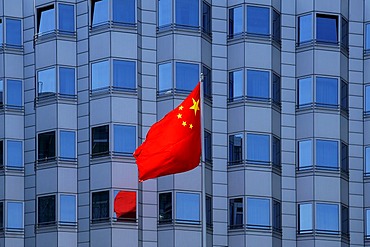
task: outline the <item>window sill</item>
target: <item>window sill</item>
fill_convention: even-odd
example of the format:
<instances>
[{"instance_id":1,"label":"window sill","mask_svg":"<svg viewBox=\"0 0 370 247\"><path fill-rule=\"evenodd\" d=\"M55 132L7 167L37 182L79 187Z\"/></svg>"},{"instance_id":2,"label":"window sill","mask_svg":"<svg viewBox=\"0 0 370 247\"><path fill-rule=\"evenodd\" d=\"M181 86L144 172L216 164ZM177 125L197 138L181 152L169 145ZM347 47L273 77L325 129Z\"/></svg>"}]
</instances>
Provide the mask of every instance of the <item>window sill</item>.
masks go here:
<instances>
[{"instance_id":1,"label":"window sill","mask_svg":"<svg viewBox=\"0 0 370 247\"><path fill-rule=\"evenodd\" d=\"M300 43L296 43L296 51L299 52L300 52L312 49L321 49L335 51L341 52L345 55L348 56L349 54L349 50L348 46L346 46L339 42L331 42L315 40L311 40L309 41Z\"/></svg>"},{"instance_id":2,"label":"window sill","mask_svg":"<svg viewBox=\"0 0 370 247\"><path fill-rule=\"evenodd\" d=\"M22 106L14 106L4 105L0 105L0 114L7 114L22 115L24 114L24 107Z\"/></svg>"},{"instance_id":3,"label":"window sill","mask_svg":"<svg viewBox=\"0 0 370 247\"><path fill-rule=\"evenodd\" d=\"M310 166L312 167L296 168L296 171L297 177L303 177L307 175L318 175L334 177L341 178L347 180L349 179L349 172L347 171L345 171L339 168L325 167L318 167L316 166L314 167Z\"/></svg>"},{"instance_id":4,"label":"window sill","mask_svg":"<svg viewBox=\"0 0 370 247\"><path fill-rule=\"evenodd\" d=\"M71 104L76 105L77 103L77 95L66 95L54 93L46 93L44 94L39 96L35 98L35 103L34 101L35 107L43 106L60 103L65 104Z\"/></svg>"},{"instance_id":5,"label":"window sill","mask_svg":"<svg viewBox=\"0 0 370 247\"><path fill-rule=\"evenodd\" d=\"M343 116L348 118L349 115L348 110L343 109L338 105L328 105L313 103L309 104L307 104L299 106L300 105L296 105L296 113L305 113L309 112L316 113L314 112L323 113L338 113Z\"/></svg>"},{"instance_id":6,"label":"window sill","mask_svg":"<svg viewBox=\"0 0 370 247\"><path fill-rule=\"evenodd\" d=\"M7 53L12 54L23 55L24 47L21 45L13 45L1 44L0 47L0 53Z\"/></svg>"},{"instance_id":7,"label":"window sill","mask_svg":"<svg viewBox=\"0 0 370 247\"><path fill-rule=\"evenodd\" d=\"M168 25L157 27L157 36L160 37L168 35L179 34L183 34L196 36L200 37L204 36L205 38L207 35L209 40L210 36L207 34L202 32L200 26L190 26L174 24L170 24Z\"/></svg>"},{"instance_id":8,"label":"window sill","mask_svg":"<svg viewBox=\"0 0 370 247\"><path fill-rule=\"evenodd\" d=\"M53 31L48 32L34 35L34 45L35 45L47 42L52 40L56 40L61 39L59 40L75 41L77 40L77 36L76 32L69 32L57 30L53 30Z\"/></svg>"},{"instance_id":9,"label":"window sill","mask_svg":"<svg viewBox=\"0 0 370 247\"><path fill-rule=\"evenodd\" d=\"M103 33L109 31L123 31L126 33L137 33L137 24L135 23L126 23L110 21L106 21L108 22L104 22L96 24L92 26L90 26L90 33L91 35Z\"/></svg>"},{"instance_id":10,"label":"window sill","mask_svg":"<svg viewBox=\"0 0 370 247\"><path fill-rule=\"evenodd\" d=\"M128 229L126 228L134 229L138 229L138 221L137 219L133 219L129 221L128 220L126 221L117 220L116 218L106 218L108 219L92 220L90 223L91 230L92 229L105 229L108 227L121 228Z\"/></svg>"},{"instance_id":11,"label":"window sill","mask_svg":"<svg viewBox=\"0 0 370 247\"><path fill-rule=\"evenodd\" d=\"M24 236L24 228L1 228L0 231L0 238L6 237L13 238L23 238Z\"/></svg>"},{"instance_id":12,"label":"window sill","mask_svg":"<svg viewBox=\"0 0 370 247\"><path fill-rule=\"evenodd\" d=\"M59 232L77 232L77 222L75 223L56 222L51 222L49 223L41 224L37 224L36 229L36 233L41 233L54 232L58 231Z\"/></svg>"},{"instance_id":13,"label":"window sill","mask_svg":"<svg viewBox=\"0 0 370 247\"><path fill-rule=\"evenodd\" d=\"M136 88L123 88L113 87L109 86L109 87L102 88L91 90L90 91L90 98L92 99L96 99L106 97L107 95L116 96L123 95L127 97L128 96L135 98L138 96L138 93Z\"/></svg>"},{"instance_id":14,"label":"window sill","mask_svg":"<svg viewBox=\"0 0 370 247\"><path fill-rule=\"evenodd\" d=\"M240 96L242 97L232 98L228 98L228 106L236 106L244 104L252 106L256 106L259 107L263 106L271 108L276 110L280 112L281 110L281 103L274 101L270 98L259 98L244 96Z\"/></svg>"},{"instance_id":15,"label":"window sill","mask_svg":"<svg viewBox=\"0 0 370 247\"><path fill-rule=\"evenodd\" d=\"M158 230L178 229L186 229L190 228L192 229L196 228L197 229L201 229L202 225L200 221L194 221L176 220L170 220L168 221L158 222Z\"/></svg>"},{"instance_id":16,"label":"window sill","mask_svg":"<svg viewBox=\"0 0 370 247\"><path fill-rule=\"evenodd\" d=\"M15 176L19 175L23 176L24 172L24 167L15 167L5 166L1 165L0 168L0 175L13 175Z\"/></svg>"},{"instance_id":17,"label":"window sill","mask_svg":"<svg viewBox=\"0 0 370 247\"><path fill-rule=\"evenodd\" d=\"M58 167L71 168L77 168L77 159L73 159L55 158L56 157L45 160L37 160L35 163L34 169L35 171L38 170L52 168Z\"/></svg>"},{"instance_id":18,"label":"window sill","mask_svg":"<svg viewBox=\"0 0 370 247\"><path fill-rule=\"evenodd\" d=\"M316 230L309 230L307 231L301 232L297 231L297 238L300 239L321 239L326 239L330 238L340 240L344 242L349 242L350 237L348 234L344 234L338 231L334 231Z\"/></svg>"},{"instance_id":19,"label":"window sill","mask_svg":"<svg viewBox=\"0 0 370 247\"><path fill-rule=\"evenodd\" d=\"M272 45L279 49L281 49L281 40L277 39L270 34L258 34L243 32L241 33L233 34L229 34L227 38L228 40L228 44L231 44L243 42L248 42L262 44L267 44Z\"/></svg>"}]
</instances>

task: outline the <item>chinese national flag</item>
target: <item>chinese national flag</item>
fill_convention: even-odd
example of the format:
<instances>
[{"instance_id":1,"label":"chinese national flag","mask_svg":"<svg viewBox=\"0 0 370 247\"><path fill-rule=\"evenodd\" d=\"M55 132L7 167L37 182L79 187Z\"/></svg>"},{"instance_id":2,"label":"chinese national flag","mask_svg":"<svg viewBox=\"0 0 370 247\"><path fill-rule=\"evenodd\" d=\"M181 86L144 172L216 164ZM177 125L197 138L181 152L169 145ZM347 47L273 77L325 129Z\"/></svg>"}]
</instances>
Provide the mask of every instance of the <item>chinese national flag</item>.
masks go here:
<instances>
[{"instance_id":1,"label":"chinese national flag","mask_svg":"<svg viewBox=\"0 0 370 247\"><path fill-rule=\"evenodd\" d=\"M116 213L117 217L118 218L131 219L135 219L136 217L136 192L132 191L120 191L116 196L114 200L114 212Z\"/></svg>"},{"instance_id":2,"label":"chinese national flag","mask_svg":"<svg viewBox=\"0 0 370 247\"><path fill-rule=\"evenodd\" d=\"M138 147L134 153L138 167L139 175L139 181L143 181L149 179L171 174L179 173L191 170L199 165L201 152L200 99L200 82L196 87L180 105L170 112L150 128L147 134L145 141Z\"/></svg>"}]
</instances>

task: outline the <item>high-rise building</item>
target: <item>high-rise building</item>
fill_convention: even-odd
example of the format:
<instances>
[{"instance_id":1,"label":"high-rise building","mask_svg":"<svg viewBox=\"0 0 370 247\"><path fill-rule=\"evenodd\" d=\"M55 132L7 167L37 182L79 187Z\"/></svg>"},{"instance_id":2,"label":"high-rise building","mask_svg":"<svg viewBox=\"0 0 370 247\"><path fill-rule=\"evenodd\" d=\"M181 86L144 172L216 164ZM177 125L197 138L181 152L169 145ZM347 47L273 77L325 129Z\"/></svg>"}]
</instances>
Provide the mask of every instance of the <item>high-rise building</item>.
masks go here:
<instances>
[{"instance_id":1,"label":"high-rise building","mask_svg":"<svg viewBox=\"0 0 370 247\"><path fill-rule=\"evenodd\" d=\"M163 247L196 247L200 246L233 247L359 247L370 246L370 0L19 0L0 0L0 247L94 246ZM132 153L143 141L150 126L179 104L198 82L200 73L204 73L204 164L187 173L167 176L138 183L138 172ZM126 199L137 203L134 212L118 219L113 210L114 197L119 191L123 191Z\"/></svg>"}]
</instances>

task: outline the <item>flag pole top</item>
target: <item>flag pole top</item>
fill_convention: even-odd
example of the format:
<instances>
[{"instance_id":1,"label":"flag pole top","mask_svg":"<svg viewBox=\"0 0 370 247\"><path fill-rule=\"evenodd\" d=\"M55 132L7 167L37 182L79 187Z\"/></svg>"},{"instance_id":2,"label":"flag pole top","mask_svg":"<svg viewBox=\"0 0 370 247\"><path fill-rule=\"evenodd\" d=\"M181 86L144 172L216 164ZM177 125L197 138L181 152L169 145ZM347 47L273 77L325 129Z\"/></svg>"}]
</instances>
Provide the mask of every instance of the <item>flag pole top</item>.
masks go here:
<instances>
[{"instance_id":1,"label":"flag pole top","mask_svg":"<svg viewBox=\"0 0 370 247\"><path fill-rule=\"evenodd\" d=\"M204 78L204 74L202 73L200 73L200 81L203 82Z\"/></svg>"}]
</instances>

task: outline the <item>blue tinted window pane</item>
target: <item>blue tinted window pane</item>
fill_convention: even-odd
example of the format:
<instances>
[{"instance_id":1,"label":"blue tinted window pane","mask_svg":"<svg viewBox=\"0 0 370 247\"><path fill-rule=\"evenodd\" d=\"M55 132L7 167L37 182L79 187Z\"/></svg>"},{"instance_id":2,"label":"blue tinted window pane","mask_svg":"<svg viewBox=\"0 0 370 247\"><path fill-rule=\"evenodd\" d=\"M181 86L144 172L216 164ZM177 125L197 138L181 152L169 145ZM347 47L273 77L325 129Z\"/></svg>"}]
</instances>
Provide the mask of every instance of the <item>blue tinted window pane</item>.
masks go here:
<instances>
[{"instance_id":1,"label":"blue tinted window pane","mask_svg":"<svg viewBox=\"0 0 370 247\"><path fill-rule=\"evenodd\" d=\"M370 175L370 147L366 147L365 150L365 173L369 175Z\"/></svg>"},{"instance_id":2,"label":"blue tinted window pane","mask_svg":"<svg viewBox=\"0 0 370 247\"><path fill-rule=\"evenodd\" d=\"M12 167L23 167L23 153L22 142L20 141L9 141L11 140L7 141L7 166Z\"/></svg>"},{"instance_id":3,"label":"blue tinted window pane","mask_svg":"<svg viewBox=\"0 0 370 247\"><path fill-rule=\"evenodd\" d=\"M336 43L338 40L338 19L336 16L320 15L318 13L317 17L316 22L317 20L316 27L316 39L319 41L323 42Z\"/></svg>"},{"instance_id":4,"label":"blue tinted window pane","mask_svg":"<svg viewBox=\"0 0 370 247\"><path fill-rule=\"evenodd\" d=\"M235 198L237 199L232 199L231 198L229 207L230 213L230 218L229 220L231 229L232 228L239 228L243 227L244 220L243 219L243 199L241 198Z\"/></svg>"},{"instance_id":5,"label":"blue tinted window pane","mask_svg":"<svg viewBox=\"0 0 370 247\"><path fill-rule=\"evenodd\" d=\"M75 132L69 131L60 131L60 158L69 159L75 159L76 157L76 144Z\"/></svg>"},{"instance_id":6,"label":"blue tinted window pane","mask_svg":"<svg viewBox=\"0 0 370 247\"><path fill-rule=\"evenodd\" d=\"M60 31L69 32L74 32L74 7L73 5L59 4L59 29Z\"/></svg>"},{"instance_id":7,"label":"blue tinted window pane","mask_svg":"<svg viewBox=\"0 0 370 247\"><path fill-rule=\"evenodd\" d=\"M299 92L298 97L298 103L300 107L308 105L311 105L313 102L313 97L312 78L305 78L303 79L299 79L298 82L298 88Z\"/></svg>"},{"instance_id":8,"label":"blue tinted window pane","mask_svg":"<svg viewBox=\"0 0 370 247\"><path fill-rule=\"evenodd\" d=\"M317 77L316 80L316 103L323 106L337 106L338 104L338 80L334 78Z\"/></svg>"},{"instance_id":9,"label":"blue tinted window pane","mask_svg":"<svg viewBox=\"0 0 370 247\"><path fill-rule=\"evenodd\" d=\"M202 29L205 33L210 34L211 34L212 30L211 25L212 23L211 18L211 9L210 5L209 5L204 2L203 1L202 7L203 5L202 12Z\"/></svg>"},{"instance_id":10,"label":"blue tinted window pane","mask_svg":"<svg viewBox=\"0 0 370 247\"><path fill-rule=\"evenodd\" d=\"M22 42L21 37L21 20L7 19L6 20L6 44L8 45L21 46Z\"/></svg>"},{"instance_id":11,"label":"blue tinted window pane","mask_svg":"<svg viewBox=\"0 0 370 247\"><path fill-rule=\"evenodd\" d=\"M194 89L199 80L199 66L196 64L192 64L176 62L176 89L190 91Z\"/></svg>"},{"instance_id":12,"label":"blue tinted window pane","mask_svg":"<svg viewBox=\"0 0 370 247\"><path fill-rule=\"evenodd\" d=\"M318 203L316 206L316 230L320 231L337 232L339 231L339 218L338 220L339 214L339 209L338 205L330 204L324 204Z\"/></svg>"},{"instance_id":13,"label":"blue tinted window pane","mask_svg":"<svg viewBox=\"0 0 370 247\"><path fill-rule=\"evenodd\" d=\"M311 15L306 15L299 17L299 43L302 43L310 41L313 39L312 20L312 15L310 14Z\"/></svg>"},{"instance_id":14,"label":"blue tinted window pane","mask_svg":"<svg viewBox=\"0 0 370 247\"><path fill-rule=\"evenodd\" d=\"M238 8L233 8L229 10L229 34L231 38L233 35L240 34L243 32L243 8L241 7L236 7Z\"/></svg>"},{"instance_id":15,"label":"blue tinted window pane","mask_svg":"<svg viewBox=\"0 0 370 247\"><path fill-rule=\"evenodd\" d=\"M3 21L4 20L0 19L0 46L4 45L3 44Z\"/></svg>"},{"instance_id":16,"label":"blue tinted window pane","mask_svg":"<svg viewBox=\"0 0 370 247\"><path fill-rule=\"evenodd\" d=\"M312 231L313 227L312 221L312 204L302 204L300 205L299 206L299 232L302 233L309 231Z\"/></svg>"},{"instance_id":17,"label":"blue tinted window pane","mask_svg":"<svg viewBox=\"0 0 370 247\"><path fill-rule=\"evenodd\" d=\"M370 237L370 209L367 209L366 212L366 236L369 237Z\"/></svg>"},{"instance_id":18,"label":"blue tinted window pane","mask_svg":"<svg viewBox=\"0 0 370 247\"><path fill-rule=\"evenodd\" d=\"M274 10L273 13L273 18L272 29L273 39L279 42L280 42L281 36L281 18L279 13Z\"/></svg>"},{"instance_id":19,"label":"blue tinted window pane","mask_svg":"<svg viewBox=\"0 0 370 247\"><path fill-rule=\"evenodd\" d=\"M365 49L369 51L370 49L370 23L368 24L366 24L366 29L365 33L366 31L365 44Z\"/></svg>"},{"instance_id":20,"label":"blue tinted window pane","mask_svg":"<svg viewBox=\"0 0 370 247\"><path fill-rule=\"evenodd\" d=\"M109 87L109 61L102 61L104 62L100 62L94 63L92 65L92 90L98 89L105 88Z\"/></svg>"},{"instance_id":21,"label":"blue tinted window pane","mask_svg":"<svg viewBox=\"0 0 370 247\"><path fill-rule=\"evenodd\" d=\"M22 106L22 81L18 80L7 80L7 105L11 106L20 107Z\"/></svg>"},{"instance_id":22,"label":"blue tinted window pane","mask_svg":"<svg viewBox=\"0 0 370 247\"><path fill-rule=\"evenodd\" d=\"M229 138L229 160L230 164L238 164L242 163L243 159L243 136L242 134L239 134L235 135L230 135Z\"/></svg>"},{"instance_id":23,"label":"blue tinted window pane","mask_svg":"<svg viewBox=\"0 0 370 247\"><path fill-rule=\"evenodd\" d=\"M135 23L135 0L113 0L113 21L118 22L124 23L128 23L132 24Z\"/></svg>"},{"instance_id":24,"label":"blue tinted window pane","mask_svg":"<svg viewBox=\"0 0 370 247\"><path fill-rule=\"evenodd\" d=\"M248 198L247 201L247 225L250 227L269 227L270 225L270 203L269 199L264 199Z\"/></svg>"},{"instance_id":25,"label":"blue tinted window pane","mask_svg":"<svg viewBox=\"0 0 370 247\"><path fill-rule=\"evenodd\" d=\"M176 0L176 6L175 4L176 10L176 24L179 25L190 26L195 27L199 26L199 5L198 0Z\"/></svg>"},{"instance_id":26,"label":"blue tinted window pane","mask_svg":"<svg viewBox=\"0 0 370 247\"><path fill-rule=\"evenodd\" d=\"M200 198L199 194L191 193L185 193L177 192L176 195L176 220L178 221L182 221L190 223L199 223L200 221Z\"/></svg>"},{"instance_id":27,"label":"blue tinted window pane","mask_svg":"<svg viewBox=\"0 0 370 247\"><path fill-rule=\"evenodd\" d=\"M55 27L55 13L54 6L49 6L44 8L38 9L38 33L41 34L50 32L54 31Z\"/></svg>"},{"instance_id":28,"label":"blue tinted window pane","mask_svg":"<svg viewBox=\"0 0 370 247\"><path fill-rule=\"evenodd\" d=\"M19 202L8 202L7 205L7 228L14 229L22 229L24 228L23 223L23 203Z\"/></svg>"},{"instance_id":29,"label":"blue tinted window pane","mask_svg":"<svg viewBox=\"0 0 370 247\"><path fill-rule=\"evenodd\" d=\"M65 68L61 67L59 70L59 80L60 86L59 84L60 90L60 94L67 95L75 95L75 69L73 68Z\"/></svg>"},{"instance_id":30,"label":"blue tinted window pane","mask_svg":"<svg viewBox=\"0 0 370 247\"><path fill-rule=\"evenodd\" d=\"M114 60L113 63L113 85L115 88L128 89L135 89L136 87L136 67L135 62L129 61Z\"/></svg>"},{"instance_id":31,"label":"blue tinted window pane","mask_svg":"<svg viewBox=\"0 0 370 247\"><path fill-rule=\"evenodd\" d=\"M312 167L313 161L312 163L313 158L312 147L312 141L310 140L306 140L308 141L300 141L299 144L299 168Z\"/></svg>"},{"instance_id":32,"label":"blue tinted window pane","mask_svg":"<svg viewBox=\"0 0 370 247\"><path fill-rule=\"evenodd\" d=\"M270 160L270 143L269 139L270 139L268 135L252 134L247 134L247 159L248 161L254 163L252 162L263 163L261 164L268 163Z\"/></svg>"},{"instance_id":33,"label":"blue tinted window pane","mask_svg":"<svg viewBox=\"0 0 370 247\"><path fill-rule=\"evenodd\" d=\"M167 63L163 64L160 64L158 67L158 89L161 93L162 92L166 91L172 88L172 70L171 63Z\"/></svg>"},{"instance_id":34,"label":"blue tinted window pane","mask_svg":"<svg viewBox=\"0 0 370 247\"><path fill-rule=\"evenodd\" d=\"M281 84L280 77L275 74L273 74L273 88L272 86L273 93L272 91L273 96L272 98L274 103L280 103L281 101Z\"/></svg>"},{"instance_id":35,"label":"blue tinted window pane","mask_svg":"<svg viewBox=\"0 0 370 247\"><path fill-rule=\"evenodd\" d=\"M237 71L231 72L229 74L229 99L234 99L241 98L243 95L243 71L241 70Z\"/></svg>"},{"instance_id":36,"label":"blue tinted window pane","mask_svg":"<svg viewBox=\"0 0 370 247\"><path fill-rule=\"evenodd\" d=\"M135 126L114 125L114 151L120 153L131 155L135 151L136 145L136 130Z\"/></svg>"},{"instance_id":37,"label":"blue tinted window pane","mask_svg":"<svg viewBox=\"0 0 370 247\"><path fill-rule=\"evenodd\" d=\"M370 86L366 86L365 89L365 111L368 113L370 113Z\"/></svg>"},{"instance_id":38,"label":"blue tinted window pane","mask_svg":"<svg viewBox=\"0 0 370 247\"><path fill-rule=\"evenodd\" d=\"M76 217L76 196L72 195L61 195L60 198L60 219L61 223L73 223L77 222Z\"/></svg>"},{"instance_id":39,"label":"blue tinted window pane","mask_svg":"<svg viewBox=\"0 0 370 247\"><path fill-rule=\"evenodd\" d=\"M268 99L269 97L269 72L265 71L247 70L247 88L246 95L249 97L259 99Z\"/></svg>"},{"instance_id":40,"label":"blue tinted window pane","mask_svg":"<svg viewBox=\"0 0 370 247\"><path fill-rule=\"evenodd\" d=\"M269 22L270 17L268 8L249 6L247 6L247 33L261 35L269 35L269 26L270 20Z\"/></svg>"},{"instance_id":41,"label":"blue tinted window pane","mask_svg":"<svg viewBox=\"0 0 370 247\"><path fill-rule=\"evenodd\" d=\"M349 39L349 29L348 22L343 18L341 18L341 25L342 23L341 28L342 26L341 31L341 40L342 46L346 47L346 48L348 47Z\"/></svg>"},{"instance_id":42,"label":"blue tinted window pane","mask_svg":"<svg viewBox=\"0 0 370 247\"><path fill-rule=\"evenodd\" d=\"M158 9L159 7L158 14L158 20L160 28L162 26L170 25L172 22L172 0L159 0L159 4Z\"/></svg>"},{"instance_id":43,"label":"blue tinted window pane","mask_svg":"<svg viewBox=\"0 0 370 247\"><path fill-rule=\"evenodd\" d=\"M3 82L4 81L0 80L0 108L4 103L4 96L3 91L4 93L3 89L4 91L3 86Z\"/></svg>"},{"instance_id":44,"label":"blue tinted window pane","mask_svg":"<svg viewBox=\"0 0 370 247\"><path fill-rule=\"evenodd\" d=\"M316 165L320 167L333 168L338 168L338 142L334 141L318 140L316 142Z\"/></svg>"},{"instance_id":45,"label":"blue tinted window pane","mask_svg":"<svg viewBox=\"0 0 370 247\"><path fill-rule=\"evenodd\" d=\"M54 94L56 93L56 70L55 68L51 68L49 69L43 70L38 72L38 92L39 96Z\"/></svg>"},{"instance_id":46,"label":"blue tinted window pane","mask_svg":"<svg viewBox=\"0 0 370 247\"><path fill-rule=\"evenodd\" d=\"M107 22L108 20L108 0L93 0L92 3L92 25L95 25Z\"/></svg>"}]
</instances>

